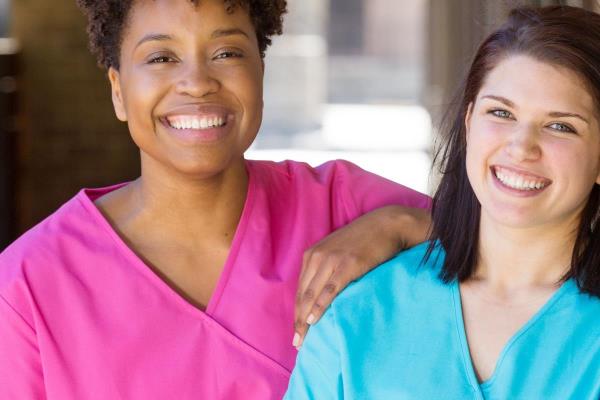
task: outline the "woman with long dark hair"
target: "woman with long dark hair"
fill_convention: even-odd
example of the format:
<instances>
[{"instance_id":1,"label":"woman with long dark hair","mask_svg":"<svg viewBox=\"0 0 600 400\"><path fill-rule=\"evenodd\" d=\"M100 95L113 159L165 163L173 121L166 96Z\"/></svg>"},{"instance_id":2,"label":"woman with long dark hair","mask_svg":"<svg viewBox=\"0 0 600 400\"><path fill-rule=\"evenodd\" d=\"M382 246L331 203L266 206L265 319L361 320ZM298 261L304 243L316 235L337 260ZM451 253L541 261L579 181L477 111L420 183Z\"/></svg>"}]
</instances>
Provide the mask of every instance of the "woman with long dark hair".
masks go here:
<instances>
[{"instance_id":1,"label":"woman with long dark hair","mask_svg":"<svg viewBox=\"0 0 600 400\"><path fill-rule=\"evenodd\" d=\"M287 398L426 399L600 399L600 234L598 230L600 179L600 15L578 8L557 6L544 8L520 8L512 11L506 23L482 43L472 64L449 124L442 130L445 140L437 156L443 177L434 198L432 241L402 253L344 291L309 333L292 376Z\"/></svg>"}]
</instances>

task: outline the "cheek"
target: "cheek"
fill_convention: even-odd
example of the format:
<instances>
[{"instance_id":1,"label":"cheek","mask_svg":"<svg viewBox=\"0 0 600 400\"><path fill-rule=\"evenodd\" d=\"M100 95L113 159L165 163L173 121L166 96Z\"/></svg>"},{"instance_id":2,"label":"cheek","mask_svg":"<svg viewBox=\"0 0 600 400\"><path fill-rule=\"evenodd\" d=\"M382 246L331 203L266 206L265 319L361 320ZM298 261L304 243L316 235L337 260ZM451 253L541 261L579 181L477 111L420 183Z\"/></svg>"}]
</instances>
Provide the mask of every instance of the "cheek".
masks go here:
<instances>
[{"instance_id":1,"label":"cheek","mask_svg":"<svg viewBox=\"0 0 600 400\"><path fill-rule=\"evenodd\" d=\"M502 133L500 128L494 124L491 124L484 121L479 121L475 119L471 125L467 139L467 166L469 174L474 174L476 168L482 169L486 167L486 163L489 159L497 150L501 148L501 143ZM473 171L469 172L470 168Z\"/></svg>"},{"instance_id":2,"label":"cheek","mask_svg":"<svg viewBox=\"0 0 600 400\"><path fill-rule=\"evenodd\" d=\"M149 115L152 116L152 112L157 103L160 96L163 91L163 87L168 79L161 79L158 77L149 76L142 74L135 74L132 79L127 91L129 95L126 101L126 106L137 113L136 118L148 118Z\"/></svg>"},{"instance_id":3,"label":"cheek","mask_svg":"<svg viewBox=\"0 0 600 400\"><path fill-rule=\"evenodd\" d=\"M258 70L245 70L235 73L228 77L228 86L230 91L234 92L244 111L244 119L246 124L254 125L258 121L262 120L263 98L263 83L262 72Z\"/></svg>"},{"instance_id":4,"label":"cheek","mask_svg":"<svg viewBox=\"0 0 600 400\"><path fill-rule=\"evenodd\" d=\"M555 179L560 179L563 183L564 193L570 193L575 196L587 196L590 189L597 180L600 172L600 155L598 151L592 151L589 147L583 146L574 146L554 140L544 143L544 156L547 165L551 166Z\"/></svg>"}]
</instances>

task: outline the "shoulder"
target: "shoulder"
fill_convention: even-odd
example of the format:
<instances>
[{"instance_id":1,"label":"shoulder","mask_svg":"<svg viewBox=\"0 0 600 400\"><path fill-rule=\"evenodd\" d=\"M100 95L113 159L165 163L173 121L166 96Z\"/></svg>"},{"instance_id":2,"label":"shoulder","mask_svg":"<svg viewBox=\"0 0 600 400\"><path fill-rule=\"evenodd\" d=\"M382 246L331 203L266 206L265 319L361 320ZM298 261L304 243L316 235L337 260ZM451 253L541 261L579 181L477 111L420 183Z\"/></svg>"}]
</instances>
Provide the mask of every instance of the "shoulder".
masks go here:
<instances>
[{"instance_id":1,"label":"shoulder","mask_svg":"<svg viewBox=\"0 0 600 400\"><path fill-rule=\"evenodd\" d=\"M437 245L429 256L425 258L430 242L424 242L412 248L402 252L374 269L359 280L349 285L334 301L332 306L341 312L346 309L360 310L364 308L368 313L375 303L384 307L404 301L404 297L419 296L438 291L447 291L447 286L439 277L445 254L441 246Z\"/></svg>"},{"instance_id":2,"label":"shoulder","mask_svg":"<svg viewBox=\"0 0 600 400\"><path fill-rule=\"evenodd\" d=\"M567 293L563 302L562 302L564 309L559 308L559 313L565 309L571 314L570 323L573 328L580 326L588 333L593 333L593 336L600 337L600 323L597 322L600 315L600 298L596 296L581 291L574 280L570 279L563 284L567 286ZM600 341L597 343L598 351L600 351Z\"/></svg>"},{"instance_id":3,"label":"shoulder","mask_svg":"<svg viewBox=\"0 0 600 400\"><path fill-rule=\"evenodd\" d=\"M57 257L74 236L82 236L76 232L87 229L81 223L89 219L81 202L82 191L51 215L25 233L8 247L0 255L0 295L5 295L9 292L10 288L30 280L32 275L39 275L51 265L55 265Z\"/></svg>"},{"instance_id":4,"label":"shoulder","mask_svg":"<svg viewBox=\"0 0 600 400\"><path fill-rule=\"evenodd\" d=\"M318 181L330 181L331 179L342 178L353 173L362 173L377 176L367 172L351 162L343 160L331 160L314 167L305 162L286 160L277 162L264 160L247 160L246 164L250 172L253 176L289 179L308 179Z\"/></svg>"}]
</instances>

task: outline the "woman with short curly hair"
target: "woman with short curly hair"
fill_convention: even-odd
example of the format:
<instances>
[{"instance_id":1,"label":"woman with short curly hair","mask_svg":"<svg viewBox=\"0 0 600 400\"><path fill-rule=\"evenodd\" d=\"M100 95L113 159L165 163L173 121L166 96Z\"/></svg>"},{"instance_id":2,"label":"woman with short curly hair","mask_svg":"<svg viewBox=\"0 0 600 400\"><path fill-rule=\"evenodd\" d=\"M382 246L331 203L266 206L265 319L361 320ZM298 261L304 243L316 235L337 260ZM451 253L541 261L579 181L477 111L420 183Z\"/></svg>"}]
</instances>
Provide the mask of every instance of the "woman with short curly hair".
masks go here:
<instances>
[{"instance_id":1,"label":"woman with short curly hair","mask_svg":"<svg viewBox=\"0 0 600 400\"><path fill-rule=\"evenodd\" d=\"M360 219L360 215L390 204L427 208L430 200L425 196L371 174L347 162L334 161L315 168L296 162L246 161L243 156L261 127L264 54L272 35L280 33L286 3L282 0L235 1L231 0L100 0L79 0L79 4L88 16L91 47L108 72L116 116L127 124L141 155L141 176L132 182L101 189L86 189L0 255L0 398L5 399L245 399L281 399L294 363L300 334L344 285L396 251L403 222L412 218L390 218L410 212L376 211ZM304 257L304 274L298 283L305 249L356 218ZM295 325L294 308L297 287L310 295L299 297L299 323Z\"/></svg>"}]
</instances>

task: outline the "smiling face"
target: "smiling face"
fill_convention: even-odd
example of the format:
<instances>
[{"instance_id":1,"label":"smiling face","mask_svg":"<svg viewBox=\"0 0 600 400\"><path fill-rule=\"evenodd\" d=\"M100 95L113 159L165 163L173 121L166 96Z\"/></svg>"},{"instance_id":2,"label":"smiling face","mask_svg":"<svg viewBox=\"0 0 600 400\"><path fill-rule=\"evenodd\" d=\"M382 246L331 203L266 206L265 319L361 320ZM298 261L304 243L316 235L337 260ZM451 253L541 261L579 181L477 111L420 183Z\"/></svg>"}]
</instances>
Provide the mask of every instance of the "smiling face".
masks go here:
<instances>
[{"instance_id":1,"label":"smiling face","mask_svg":"<svg viewBox=\"0 0 600 400\"><path fill-rule=\"evenodd\" d=\"M466 163L469 180L482 207L482 218L488 218L506 226L516 227L565 226L575 229L594 183L600 183L600 128L594 101L580 79L569 70L538 61L530 57L517 55L506 58L489 72L467 116L467 152Z\"/></svg>"},{"instance_id":2,"label":"smiling face","mask_svg":"<svg viewBox=\"0 0 600 400\"><path fill-rule=\"evenodd\" d=\"M142 152L142 170L148 170L150 165L200 178L212 177L234 168L243 168L243 154L255 138L261 123L263 103L262 99L263 67L254 27L247 12L238 6L232 14L227 12L222 0L203 0L196 6L187 1L157 0L135 0L123 33L119 71L109 69L114 105L118 119L127 122L133 139Z\"/></svg>"}]
</instances>

